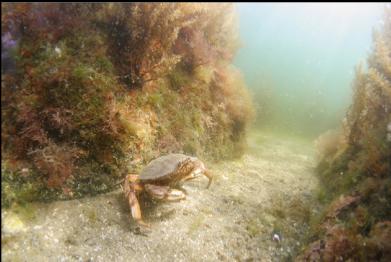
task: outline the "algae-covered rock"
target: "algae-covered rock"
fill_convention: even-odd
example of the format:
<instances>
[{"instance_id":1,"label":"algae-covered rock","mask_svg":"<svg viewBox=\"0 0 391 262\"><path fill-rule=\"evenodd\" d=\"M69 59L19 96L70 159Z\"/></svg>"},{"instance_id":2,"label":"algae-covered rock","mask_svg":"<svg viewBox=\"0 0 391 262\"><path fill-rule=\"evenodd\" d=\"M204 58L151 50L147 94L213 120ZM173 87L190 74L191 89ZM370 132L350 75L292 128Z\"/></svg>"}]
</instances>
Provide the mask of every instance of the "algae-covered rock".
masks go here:
<instances>
[{"instance_id":1,"label":"algae-covered rock","mask_svg":"<svg viewBox=\"0 0 391 262\"><path fill-rule=\"evenodd\" d=\"M163 153L182 152L208 159L220 159L242 154L245 143L245 134L252 115L252 105L245 86L238 72L231 65L237 42L233 4L145 3L49 3L7 3L2 6L2 42L7 42L7 61L10 70L2 70L2 163L8 162L2 170L2 193L8 205L14 201L24 201L74 198L110 190L128 171L137 172L146 163ZM29 174L22 175L22 170L29 170Z\"/></svg>"},{"instance_id":2,"label":"algae-covered rock","mask_svg":"<svg viewBox=\"0 0 391 262\"><path fill-rule=\"evenodd\" d=\"M322 198L326 199L326 204L325 210L319 220L321 224L314 227L313 236L310 243L297 260L312 261L314 257L326 261L390 261L390 255L388 242L390 234L389 223L391 216L391 176L391 145L388 128L391 122L391 58L391 7L385 7L384 22L382 30L374 32L372 51L367 60L368 68L365 72L360 66L356 72L356 78L354 82L353 104L349 109L344 121L342 134L335 136L331 132L319 138L318 145L323 148L324 155L318 169L321 182ZM339 135L344 139L337 139Z\"/></svg>"}]
</instances>

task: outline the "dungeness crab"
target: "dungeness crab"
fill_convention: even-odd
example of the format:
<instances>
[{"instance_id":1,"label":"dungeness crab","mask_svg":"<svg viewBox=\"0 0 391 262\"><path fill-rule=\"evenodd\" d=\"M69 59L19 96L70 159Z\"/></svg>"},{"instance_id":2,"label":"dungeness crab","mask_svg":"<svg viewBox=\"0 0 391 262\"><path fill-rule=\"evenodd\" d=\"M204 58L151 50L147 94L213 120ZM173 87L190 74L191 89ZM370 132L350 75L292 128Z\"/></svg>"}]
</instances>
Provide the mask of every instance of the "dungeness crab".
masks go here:
<instances>
[{"instance_id":1,"label":"dungeness crab","mask_svg":"<svg viewBox=\"0 0 391 262\"><path fill-rule=\"evenodd\" d=\"M183 191L175 188L179 188L182 182L196 178L204 174L209 180L207 188L209 187L212 180L212 176L203 163L198 158L189 156L182 154L168 154L152 161L141 171L140 175L128 174L124 180L123 189L125 196L129 202L132 217L134 218L139 225L149 227L149 225L144 222L142 218L140 206L137 197L143 190L156 199L174 201L185 199L187 195Z\"/></svg>"}]
</instances>

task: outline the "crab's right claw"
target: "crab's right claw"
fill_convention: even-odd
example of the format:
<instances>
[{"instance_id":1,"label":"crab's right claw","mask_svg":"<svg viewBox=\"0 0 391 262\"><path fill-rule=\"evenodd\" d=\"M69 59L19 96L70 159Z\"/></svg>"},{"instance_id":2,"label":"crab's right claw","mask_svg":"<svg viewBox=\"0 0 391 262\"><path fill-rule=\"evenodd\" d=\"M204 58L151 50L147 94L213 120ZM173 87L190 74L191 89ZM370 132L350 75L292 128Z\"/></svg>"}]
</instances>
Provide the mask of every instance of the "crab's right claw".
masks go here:
<instances>
[{"instance_id":1,"label":"crab's right claw","mask_svg":"<svg viewBox=\"0 0 391 262\"><path fill-rule=\"evenodd\" d=\"M207 177L209 181L207 187L208 188L209 188L212 182L213 178L212 174L207 170L205 170L203 174Z\"/></svg>"}]
</instances>

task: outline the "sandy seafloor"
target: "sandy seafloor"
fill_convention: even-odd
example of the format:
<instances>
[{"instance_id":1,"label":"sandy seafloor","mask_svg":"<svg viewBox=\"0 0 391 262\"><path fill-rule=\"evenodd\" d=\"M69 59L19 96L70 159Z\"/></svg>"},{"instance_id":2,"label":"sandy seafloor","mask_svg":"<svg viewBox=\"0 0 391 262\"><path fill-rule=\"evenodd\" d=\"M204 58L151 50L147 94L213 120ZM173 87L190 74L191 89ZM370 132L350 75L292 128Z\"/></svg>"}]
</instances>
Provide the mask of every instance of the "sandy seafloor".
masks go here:
<instances>
[{"instance_id":1,"label":"sandy seafloor","mask_svg":"<svg viewBox=\"0 0 391 262\"><path fill-rule=\"evenodd\" d=\"M317 180L314 175L315 155L312 145L309 141L280 136L270 133L259 133L251 132L248 141L249 147L246 154L239 160L221 162L217 164L207 163L216 178L210 188L206 190L207 180L203 178L186 183L184 187L188 194L187 199L179 202L153 202L147 199L141 200L146 222L152 224L152 229L149 233L139 229L130 218L129 209L120 189L104 195L69 201L61 201L50 203L35 203L30 205L27 216L18 214L12 210L2 210L2 261L179 261L281 261L290 258L296 246L301 245L294 236L300 236L305 229L306 224L284 215L276 216L276 208L283 208L296 199L304 202L310 199L317 186ZM276 232L282 240L278 243L271 238Z\"/></svg>"}]
</instances>

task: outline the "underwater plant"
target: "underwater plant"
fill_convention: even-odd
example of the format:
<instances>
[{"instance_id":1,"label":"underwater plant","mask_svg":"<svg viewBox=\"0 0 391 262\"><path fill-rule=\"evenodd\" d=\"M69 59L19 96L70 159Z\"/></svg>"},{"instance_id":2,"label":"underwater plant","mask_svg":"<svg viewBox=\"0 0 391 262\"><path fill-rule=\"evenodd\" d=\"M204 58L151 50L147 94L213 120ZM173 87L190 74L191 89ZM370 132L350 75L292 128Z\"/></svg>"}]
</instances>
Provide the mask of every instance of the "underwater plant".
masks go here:
<instances>
[{"instance_id":1,"label":"underwater plant","mask_svg":"<svg viewBox=\"0 0 391 262\"><path fill-rule=\"evenodd\" d=\"M356 71L356 76L353 86L354 90L353 103L347 113L343 126L343 137L336 148L328 150L318 167L322 188L326 193L329 203L325 208L320 224L314 229L315 233L307 247L296 260L303 261L391 261L390 247L391 235L390 229L391 211L391 142L389 138L389 128L391 121L391 7L385 7L383 28L373 33L373 46L372 51L367 60L368 68L365 72L360 66ZM319 141L327 142L324 135ZM329 141L335 144L335 139Z\"/></svg>"},{"instance_id":2,"label":"underwater plant","mask_svg":"<svg viewBox=\"0 0 391 262\"><path fill-rule=\"evenodd\" d=\"M139 170L143 164L164 153L183 152L209 159L218 159L240 155L245 145L245 134L253 113L252 104L245 85L239 74L231 65L237 42L233 4L166 3L6 3L2 5L2 61L5 65L2 69L2 158L2 190L2 204L8 205L14 201L24 201L22 195L15 191L28 185L33 193L25 200L71 198L107 191L130 170Z\"/></svg>"}]
</instances>

